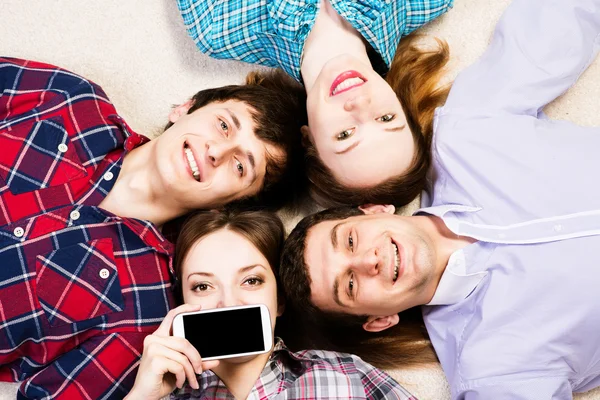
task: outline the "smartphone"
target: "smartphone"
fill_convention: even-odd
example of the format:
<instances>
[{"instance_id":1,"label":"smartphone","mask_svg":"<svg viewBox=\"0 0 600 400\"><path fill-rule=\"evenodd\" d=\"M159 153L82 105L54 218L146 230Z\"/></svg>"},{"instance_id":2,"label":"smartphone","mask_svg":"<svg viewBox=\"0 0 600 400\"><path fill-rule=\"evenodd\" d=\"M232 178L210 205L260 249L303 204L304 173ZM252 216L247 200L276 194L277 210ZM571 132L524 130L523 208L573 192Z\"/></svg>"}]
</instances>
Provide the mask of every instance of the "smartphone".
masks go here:
<instances>
[{"instance_id":1,"label":"smartphone","mask_svg":"<svg viewBox=\"0 0 600 400\"><path fill-rule=\"evenodd\" d=\"M271 350L273 342L269 309L263 303L258 305L227 307L178 314L173 320L173 336L186 338L199 352L203 361L222 359L265 353Z\"/></svg>"}]
</instances>

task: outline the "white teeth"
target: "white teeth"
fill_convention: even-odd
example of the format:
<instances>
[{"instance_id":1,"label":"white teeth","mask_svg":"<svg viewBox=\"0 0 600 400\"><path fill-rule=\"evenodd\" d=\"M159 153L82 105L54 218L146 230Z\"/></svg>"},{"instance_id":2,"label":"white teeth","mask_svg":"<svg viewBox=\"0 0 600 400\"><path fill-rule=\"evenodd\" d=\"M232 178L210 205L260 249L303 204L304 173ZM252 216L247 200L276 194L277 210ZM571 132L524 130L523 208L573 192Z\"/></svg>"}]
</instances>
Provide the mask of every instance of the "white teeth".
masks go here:
<instances>
[{"instance_id":1,"label":"white teeth","mask_svg":"<svg viewBox=\"0 0 600 400\"><path fill-rule=\"evenodd\" d=\"M334 95L340 91L359 84L364 83L364 80L358 77L353 77L355 78L349 78L343 81L335 87L332 93Z\"/></svg>"},{"instance_id":2,"label":"white teeth","mask_svg":"<svg viewBox=\"0 0 600 400\"><path fill-rule=\"evenodd\" d=\"M200 177L199 170L198 166L193 156L192 150L186 147L184 150L187 159L190 167L192 171L194 179L198 181L200 181Z\"/></svg>"},{"instance_id":3,"label":"white teeth","mask_svg":"<svg viewBox=\"0 0 600 400\"><path fill-rule=\"evenodd\" d=\"M396 281L398 277L399 263L399 252L397 247L394 242L393 244L395 251L394 256L395 260L394 269L394 274L393 281Z\"/></svg>"}]
</instances>

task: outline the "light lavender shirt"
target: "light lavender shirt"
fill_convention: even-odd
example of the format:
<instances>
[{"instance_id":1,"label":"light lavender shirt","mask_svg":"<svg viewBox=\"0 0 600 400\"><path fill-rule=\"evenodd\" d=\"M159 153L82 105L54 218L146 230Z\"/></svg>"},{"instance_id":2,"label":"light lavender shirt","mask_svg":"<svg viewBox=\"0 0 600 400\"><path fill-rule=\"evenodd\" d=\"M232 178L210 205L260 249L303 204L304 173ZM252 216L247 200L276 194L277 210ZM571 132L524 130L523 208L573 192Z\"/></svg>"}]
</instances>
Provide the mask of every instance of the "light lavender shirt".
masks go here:
<instances>
[{"instance_id":1,"label":"light lavender shirt","mask_svg":"<svg viewBox=\"0 0 600 400\"><path fill-rule=\"evenodd\" d=\"M600 385L600 185L597 177L600 170L600 129L580 127L569 122L548 120L540 109L569 88L595 57L600 45L600 0L514 0L498 24L490 47L479 61L458 76L445 106L437 110L434 128L432 187L418 212L440 216L454 233L473 237L480 240L453 254L431 304L424 307L425 323L450 384L453 399L516 400L572 399L572 392L586 391ZM597 103L600 113L600 99L588 99Z\"/></svg>"}]
</instances>

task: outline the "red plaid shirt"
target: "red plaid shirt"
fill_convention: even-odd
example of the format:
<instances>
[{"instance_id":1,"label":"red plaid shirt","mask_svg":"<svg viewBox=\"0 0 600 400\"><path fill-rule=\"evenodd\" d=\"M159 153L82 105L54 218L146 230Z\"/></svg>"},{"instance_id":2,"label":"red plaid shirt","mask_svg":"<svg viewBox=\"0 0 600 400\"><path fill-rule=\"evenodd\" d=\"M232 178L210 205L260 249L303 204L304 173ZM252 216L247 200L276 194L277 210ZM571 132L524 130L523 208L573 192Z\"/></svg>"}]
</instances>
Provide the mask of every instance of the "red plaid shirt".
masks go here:
<instances>
[{"instance_id":1,"label":"red plaid shirt","mask_svg":"<svg viewBox=\"0 0 600 400\"><path fill-rule=\"evenodd\" d=\"M150 222L119 217L97 207L114 185L125 154L149 139L131 131L99 86L70 72L47 64L0 57L0 381L24 381L19 390L19 398L107 399L124 397L133 383L145 336L155 330L173 304L170 281L172 246Z\"/></svg>"}]
</instances>

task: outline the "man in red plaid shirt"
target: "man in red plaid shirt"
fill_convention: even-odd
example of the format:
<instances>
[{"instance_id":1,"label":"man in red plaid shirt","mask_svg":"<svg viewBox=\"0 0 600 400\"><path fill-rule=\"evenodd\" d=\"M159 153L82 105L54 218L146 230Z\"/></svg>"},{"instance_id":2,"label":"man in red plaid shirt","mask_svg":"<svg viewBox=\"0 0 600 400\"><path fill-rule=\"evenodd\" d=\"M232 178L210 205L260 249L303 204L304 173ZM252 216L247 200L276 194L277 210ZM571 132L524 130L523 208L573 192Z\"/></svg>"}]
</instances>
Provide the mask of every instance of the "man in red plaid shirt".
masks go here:
<instances>
[{"instance_id":1,"label":"man in red plaid shirt","mask_svg":"<svg viewBox=\"0 0 600 400\"><path fill-rule=\"evenodd\" d=\"M171 259L173 247L158 230L165 222L198 208L218 207L232 201L258 197L277 200L287 176L292 173L290 163L303 120L303 99L295 97L296 90L280 90L286 83L277 74L252 84L205 90L171 112L169 126L163 134L153 141L130 130L99 86L68 71L47 64L0 57L0 381L24 381L19 390L19 398L107 399L124 397L132 385L145 336L156 329L173 304L171 289Z\"/></svg>"}]
</instances>

